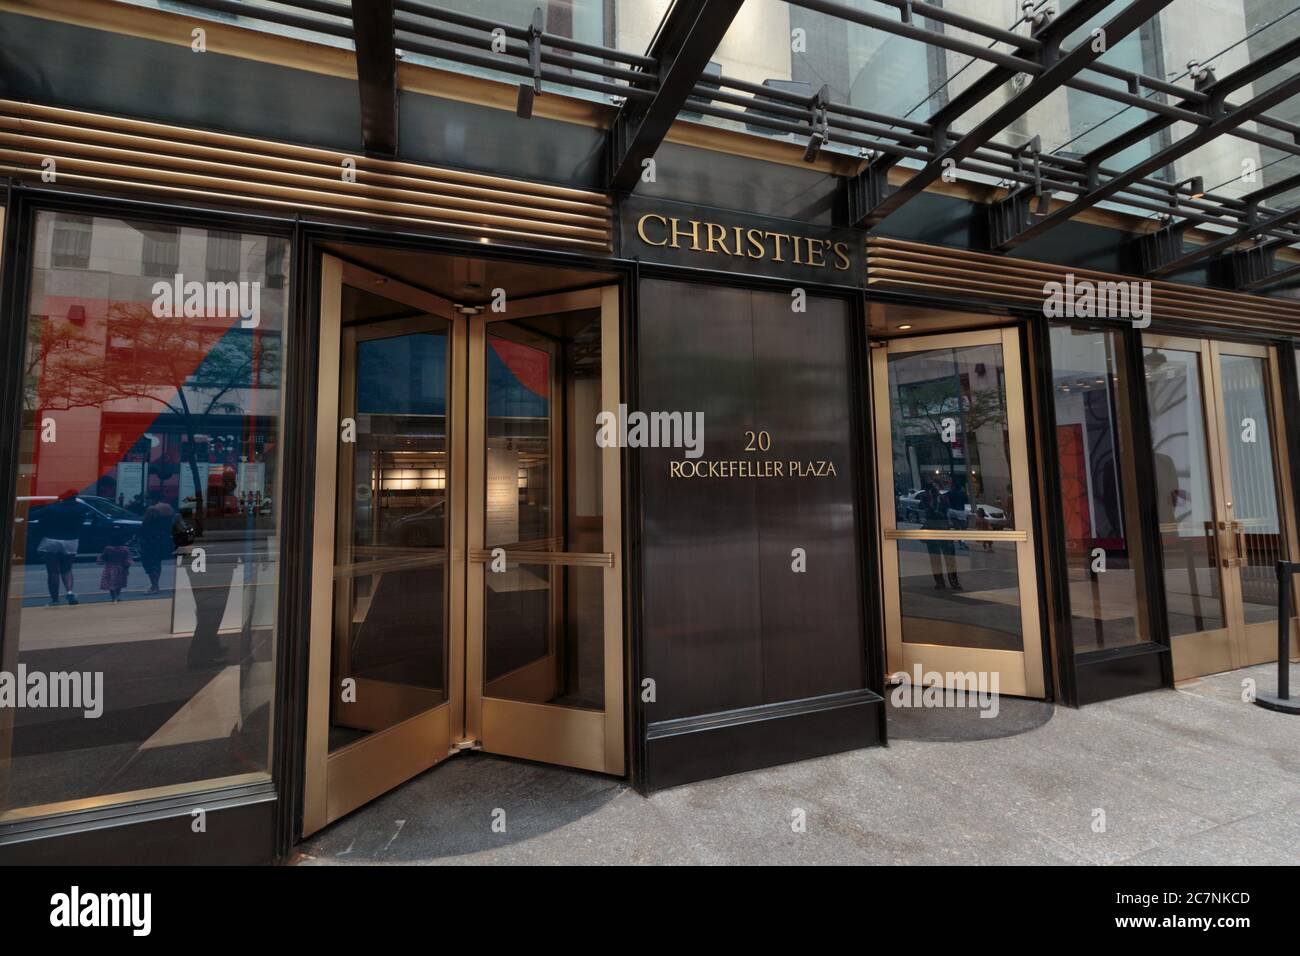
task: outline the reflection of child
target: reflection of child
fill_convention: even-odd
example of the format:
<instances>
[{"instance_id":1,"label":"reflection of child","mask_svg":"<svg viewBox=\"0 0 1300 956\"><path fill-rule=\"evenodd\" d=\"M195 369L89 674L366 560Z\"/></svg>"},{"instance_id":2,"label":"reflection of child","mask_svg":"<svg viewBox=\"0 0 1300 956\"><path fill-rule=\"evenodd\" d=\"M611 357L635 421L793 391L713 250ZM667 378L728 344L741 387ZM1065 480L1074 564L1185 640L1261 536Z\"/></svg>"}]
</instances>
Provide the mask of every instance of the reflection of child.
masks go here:
<instances>
[{"instance_id":1,"label":"reflection of child","mask_svg":"<svg viewBox=\"0 0 1300 956\"><path fill-rule=\"evenodd\" d=\"M120 601L120 594L127 584L129 569L132 564L131 553L125 542L126 536L122 530L115 528L111 535L109 543L97 559L97 563L104 566L100 582L100 588L109 592L112 602Z\"/></svg>"}]
</instances>

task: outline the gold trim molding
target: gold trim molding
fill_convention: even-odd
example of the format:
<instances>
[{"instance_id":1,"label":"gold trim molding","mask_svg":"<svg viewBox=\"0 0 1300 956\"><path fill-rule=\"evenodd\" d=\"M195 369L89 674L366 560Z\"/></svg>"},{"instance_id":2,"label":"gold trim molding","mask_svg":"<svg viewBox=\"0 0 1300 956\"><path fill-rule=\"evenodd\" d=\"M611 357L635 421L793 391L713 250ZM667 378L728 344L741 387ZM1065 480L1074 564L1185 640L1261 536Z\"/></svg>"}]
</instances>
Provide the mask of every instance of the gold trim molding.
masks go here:
<instances>
[{"instance_id":1,"label":"gold trim molding","mask_svg":"<svg viewBox=\"0 0 1300 956\"><path fill-rule=\"evenodd\" d=\"M1078 281L1130 283L1144 278L900 240L872 237L866 238L867 290L921 292L929 296L942 295L1010 306L1042 307L1045 283L1064 282L1069 273ZM1218 328L1239 331L1244 328L1290 334L1300 330L1300 300L1266 297L1151 279L1152 316L1156 319L1194 320Z\"/></svg>"},{"instance_id":2,"label":"gold trim molding","mask_svg":"<svg viewBox=\"0 0 1300 956\"><path fill-rule=\"evenodd\" d=\"M600 192L531 182L153 122L0 99L0 171L28 181L41 181L45 160L54 159L57 180L111 191L142 192L174 198L249 204L295 212L310 211L329 217L409 224L441 232L512 243L543 244L604 251L612 249L612 211L609 197Z\"/></svg>"}]
</instances>

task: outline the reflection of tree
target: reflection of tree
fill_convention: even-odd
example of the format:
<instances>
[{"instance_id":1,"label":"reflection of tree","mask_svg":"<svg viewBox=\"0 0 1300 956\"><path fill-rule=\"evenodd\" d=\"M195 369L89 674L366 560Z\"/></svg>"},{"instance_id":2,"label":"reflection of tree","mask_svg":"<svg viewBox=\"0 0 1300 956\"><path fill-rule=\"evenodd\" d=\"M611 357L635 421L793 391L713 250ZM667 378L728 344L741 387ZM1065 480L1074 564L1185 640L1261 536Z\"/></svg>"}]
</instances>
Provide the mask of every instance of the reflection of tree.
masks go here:
<instances>
[{"instance_id":1,"label":"reflection of tree","mask_svg":"<svg viewBox=\"0 0 1300 956\"><path fill-rule=\"evenodd\" d=\"M199 424L210 414L238 414L243 408L229 397L234 390L253 385L255 373L274 375L278 369L278 349L268 348L265 336L242 334L190 324L183 318L156 317L148 303L118 302L109 306L105 341L101 344L71 326L46 322L40 332L40 341L30 346L25 395L30 409L100 407L116 400L140 400L157 403L177 417L189 442L189 464L196 494L196 514L201 515L206 484L199 476L196 453Z\"/></svg>"},{"instance_id":2,"label":"reflection of tree","mask_svg":"<svg viewBox=\"0 0 1300 956\"><path fill-rule=\"evenodd\" d=\"M30 416L42 409L57 409L73 407L71 397L80 380L80 367L93 359L98 350L97 343L71 323L29 322L23 392L23 410Z\"/></svg>"},{"instance_id":3,"label":"reflection of tree","mask_svg":"<svg viewBox=\"0 0 1300 956\"><path fill-rule=\"evenodd\" d=\"M966 434L978 433L984 426L993 424L1002 425L1005 421L1005 410L1000 389L994 388L979 390L962 388L962 381L958 376L899 386L899 402L896 407L899 431L939 436L944 432L944 418L960 419L957 423L961 432Z\"/></svg>"},{"instance_id":4,"label":"reflection of tree","mask_svg":"<svg viewBox=\"0 0 1300 956\"><path fill-rule=\"evenodd\" d=\"M910 444L938 442L947 456L949 470L953 467L953 444L943 441L945 419L952 419L957 434L964 440L990 425L1003 426L1006 419L1002 390L996 387L981 389L971 388L965 376L955 374L929 380L898 385L898 398L893 409L894 418L895 450L900 451ZM967 447L967 457L975 464L978 460L978 447Z\"/></svg>"}]
</instances>

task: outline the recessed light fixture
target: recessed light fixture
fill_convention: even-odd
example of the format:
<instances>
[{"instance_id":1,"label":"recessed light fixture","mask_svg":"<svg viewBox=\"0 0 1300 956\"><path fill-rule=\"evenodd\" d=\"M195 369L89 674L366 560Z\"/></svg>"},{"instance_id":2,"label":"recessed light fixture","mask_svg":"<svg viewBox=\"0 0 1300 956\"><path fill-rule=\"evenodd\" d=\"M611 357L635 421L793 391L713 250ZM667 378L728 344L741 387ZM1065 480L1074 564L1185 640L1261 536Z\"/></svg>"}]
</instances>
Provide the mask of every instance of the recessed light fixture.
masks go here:
<instances>
[{"instance_id":1,"label":"recessed light fixture","mask_svg":"<svg viewBox=\"0 0 1300 956\"><path fill-rule=\"evenodd\" d=\"M913 326L909 324L898 325L898 330L903 331L910 330Z\"/></svg>"}]
</instances>

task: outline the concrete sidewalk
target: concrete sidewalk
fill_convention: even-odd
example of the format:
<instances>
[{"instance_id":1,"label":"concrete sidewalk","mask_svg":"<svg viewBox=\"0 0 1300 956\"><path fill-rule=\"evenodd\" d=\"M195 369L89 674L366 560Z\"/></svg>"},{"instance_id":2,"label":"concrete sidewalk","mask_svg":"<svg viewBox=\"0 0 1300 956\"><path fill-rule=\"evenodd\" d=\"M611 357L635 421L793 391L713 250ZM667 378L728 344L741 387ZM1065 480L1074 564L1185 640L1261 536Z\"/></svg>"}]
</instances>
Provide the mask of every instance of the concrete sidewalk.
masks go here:
<instances>
[{"instance_id":1,"label":"concrete sidewalk","mask_svg":"<svg viewBox=\"0 0 1300 956\"><path fill-rule=\"evenodd\" d=\"M1273 690L1275 666L1262 666L1203 679L1180 687L1073 710L1010 700L1002 701L1009 736L987 737L991 721L955 723L956 733L931 732L917 711L891 712L891 745L676 788L644 798L610 778L475 754L454 758L309 839L301 848L301 863L328 863L1083 864L1300 864L1300 717L1282 716L1241 701L1244 678ZM794 832L791 822L799 809L806 814L806 832ZM505 833L493 832L494 811L504 811ZM962 725L979 731L986 739L959 739ZM1098 811L1104 812L1105 832L1094 832ZM1292 666L1292 686L1300 689L1300 666Z\"/></svg>"}]
</instances>

